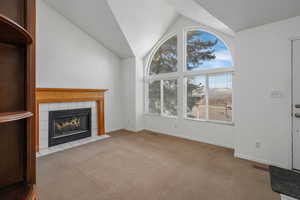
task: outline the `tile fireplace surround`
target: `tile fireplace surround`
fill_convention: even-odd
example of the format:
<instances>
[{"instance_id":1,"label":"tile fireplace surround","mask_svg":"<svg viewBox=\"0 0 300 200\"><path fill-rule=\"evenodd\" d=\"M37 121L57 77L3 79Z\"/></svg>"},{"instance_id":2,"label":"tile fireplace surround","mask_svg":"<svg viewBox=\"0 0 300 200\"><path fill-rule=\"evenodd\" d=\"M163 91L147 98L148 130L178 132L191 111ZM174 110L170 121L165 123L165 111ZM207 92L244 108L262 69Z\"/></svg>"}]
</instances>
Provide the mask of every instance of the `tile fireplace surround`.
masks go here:
<instances>
[{"instance_id":1,"label":"tile fireplace surround","mask_svg":"<svg viewBox=\"0 0 300 200\"><path fill-rule=\"evenodd\" d=\"M36 90L37 96L37 106L36 113L38 113L36 125L37 132L36 139L37 147L36 145L37 157L38 157L67 149L84 144L109 137L108 135L105 135L104 122L104 92L107 90L81 89L73 89L51 88L39 88ZM52 111L78 109L82 108L91 108L91 137L86 138L50 147L49 147L48 143L49 139L49 112Z\"/></svg>"},{"instance_id":2,"label":"tile fireplace surround","mask_svg":"<svg viewBox=\"0 0 300 200\"><path fill-rule=\"evenodd\" d=\"M39 131L40 135L39 138L39 146L40 152L36 155L41 156L46 155L52 153L73 147L77 146L108 137L107 135L98 136L98 130L96 102L95 101L91 101L89 102L80 102L52 103L40 104L39 113L39 125ZM92 120L91 119L92 124L91 128L92 132L92 136L88 138L86 138L63 144L51 147L48 147L48 141L49 135L48 131L49 125L48 126L49 120L49 111L65 110L72 109L78 109L81 108L91 108L92 112L91 116Z\"/></svg>"}]
</instances>

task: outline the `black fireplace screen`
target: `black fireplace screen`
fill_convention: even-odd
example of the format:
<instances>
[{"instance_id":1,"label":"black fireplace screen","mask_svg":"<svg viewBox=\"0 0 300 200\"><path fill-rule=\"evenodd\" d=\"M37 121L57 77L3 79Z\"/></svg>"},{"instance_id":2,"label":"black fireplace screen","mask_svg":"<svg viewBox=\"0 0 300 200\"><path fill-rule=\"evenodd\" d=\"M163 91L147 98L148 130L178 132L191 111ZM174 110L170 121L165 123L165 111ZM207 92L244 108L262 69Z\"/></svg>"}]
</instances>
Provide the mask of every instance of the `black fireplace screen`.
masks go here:
<instances>
[{"instance_id":1,"label":"black fireplace screen","mask_svg":"<svg viewBox=\"0 0 300 200\"><path fill-rule=\"evenodd\" d=\"M49 147L68 142L80 139L91 136L91 108L86 108L82 109L63 110L55 111L49 111Z\"/></svg>"}]
</instances>

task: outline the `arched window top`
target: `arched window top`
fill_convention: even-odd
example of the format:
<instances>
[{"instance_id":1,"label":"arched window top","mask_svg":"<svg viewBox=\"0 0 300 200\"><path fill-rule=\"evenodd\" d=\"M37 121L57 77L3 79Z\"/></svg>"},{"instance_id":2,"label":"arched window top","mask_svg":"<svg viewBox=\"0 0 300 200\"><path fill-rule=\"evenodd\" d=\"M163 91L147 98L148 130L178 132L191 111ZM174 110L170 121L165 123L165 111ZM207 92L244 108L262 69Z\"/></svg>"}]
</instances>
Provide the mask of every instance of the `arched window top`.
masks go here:
<instances>
[{"instance_id":1,"label":"arched window top","mask_svg":"<svg viewBox=\"0 0 300 200\"><path fill-rule=\"evenodd\" d=\"M222 39L219 38L215 35L211 33L201 30L191 30L186 33L186 65L188 71L195 70L205 70L218 68L233 67L233 63L232 58L230 51Z\"/></svg>"},{"instance_id":2,"label":"arched window top","mask_svg":"<svg viewBox=\"0 0 300 200\"><path fill-rule=\"evenodd\" d=\"M174 35L163 43L156 51L152 58L150 65L149 75L155 75L165 73L177 72L177 35Z\"/></svg>"}]
</instances>

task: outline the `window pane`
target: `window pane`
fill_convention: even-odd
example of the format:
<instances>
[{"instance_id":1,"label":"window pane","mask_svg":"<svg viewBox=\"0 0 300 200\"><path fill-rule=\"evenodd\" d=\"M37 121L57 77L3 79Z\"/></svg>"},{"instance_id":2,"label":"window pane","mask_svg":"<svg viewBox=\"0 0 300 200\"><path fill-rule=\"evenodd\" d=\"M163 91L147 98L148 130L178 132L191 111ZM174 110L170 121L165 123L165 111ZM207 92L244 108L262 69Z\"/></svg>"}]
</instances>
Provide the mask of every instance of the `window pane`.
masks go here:
<instances>
[{"instance_id":1,"label":"window pane","mask_svg":"<svg viewBox=\"0 0 300 200\"><path fill-rule=\"evenodd\" d=\"M226 46L223 41L219 39L214 35L210 33L203 31L197 30L187 32L187 70L198 70L218 68L225 67L233 67L232 58L229 50Z\"/></svg>"},{"instance_id":2,"label":"window pane","mask_svg":"<svg viewBox=\"0 0 300 200\"><path fill-rule=\"evenodd\" d=\"M206 79L205 81L205 76L194 76L196 77L191 77L187 78L187 111L187 115L186 117L190 118L201 119L205 119L206 117L206 106L205 85Z\"/></svg>"},{"instance_id":3,"label":"window pane","mask_svg":"<svg viewBox=\"0 0 300 200\"><path fill-rule=\"evenodd\" d=\"M177 80L164 80L163 83L163 111L164 115L171 116L177 116Z\"/></svg>"},{"instance_id":4,"label":"window pane","mask_svg":"<svg viewBox=\"0 0 300 200\"><path fill-rule=\"evenodd\" d=\"M152 75L164 73L176 72L177 70L177 36L174 36L161 45L154 55L151 62L150 69L150 75Z\"/></svg>"},{"instance_id":5,"label":"window pane","mask_svg":"<svg viewBox=\"0 0 300 200\"><path fill-rule=\"evenodd\" d=\"M158 80L159 81L154 81L149 84L149 113L156 113L160 114L161 104L160 97L161 99L161 92L160 81Z\"/></svg>"},{"instance_id":6,"label":"window pane","mask_svg":"<svg viewBox=\"0 0 300 200\"><path fill-rule=\"evenodd\" d=\"M208 92L209 102L208 100L209 106L209 120L231 121L232 121L232 74L230 73L221 73L223 74L219 74L209 75L208 80L208 88L209 86Z\"/></svg>"}]
</instances>

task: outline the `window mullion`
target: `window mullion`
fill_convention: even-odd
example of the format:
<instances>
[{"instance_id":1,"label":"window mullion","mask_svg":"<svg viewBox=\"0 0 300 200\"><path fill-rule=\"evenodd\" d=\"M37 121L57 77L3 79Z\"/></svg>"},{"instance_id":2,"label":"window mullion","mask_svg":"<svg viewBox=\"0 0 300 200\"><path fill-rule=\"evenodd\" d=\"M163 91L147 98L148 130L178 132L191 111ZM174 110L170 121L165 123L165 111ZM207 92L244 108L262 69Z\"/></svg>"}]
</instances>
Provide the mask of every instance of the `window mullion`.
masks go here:
<instances>
[{"instance_id":1,"label":"window mullion","mask_svg":"<svg viewBox=\"0 0 300 200\"><path fill-rule=\"evenodd\" d=\"M148 82L144 82L145 85L144 86L145 95L144 96L145 100L144 98L144 112L147 113L149 112L149 84Z\"/></svg>"},{"instance_id":2,"label":"window mullion","mask_svg":"<svg viewBox=\"0 0 300 200\"><path fill-rule=\"evenodd\" d=\"M208 92L209 87L209 83L208 78L209 75L206 74L205 77L206 85L205 89L206 103L206 120L209 120L209 101L208 103L209 99Z\"/></svg>"},{"instance_id":3,"label":"window mullion","mask_svg":"<svg viewBox=\"0 0 300 200\"><path fill-rule=\"evenodd\" d=\"M182 111L183 112L181 112L183 116L182 116L183 118L187 117L187 79L183 76L180 77L180 78L182 82L181 81L182 85L182 94L180 98L184 97L183 98L182 101L183 99L182 106L183 104Z\"/></svg>"},{"instance_id":4,"label":"window mullion","mask_svg":"<svg viewBox=\"0 0 300 200\"><path fill-rule=\"evenodd\" d=\"M163 103L164 105L163 101L164 102L163 87L163 80L160 80L160 95L161 99L160 97L161 101L161 108L160 109L161 115L164 115L163 110L163 105L164 107Z\"/></svg>"},{"instance_id":5,"label":"window mullion","mask_svg":"<svg viewBox=\"0 0 300 200\"><path fill-rule=\"evenodd\" d=\"M177 98L177 114L180 119L183 119L185 115L185 110L186 102L184 98L185 98L185 91L184 78L183 74L185 70L185 53L186 49L185 42L185 34L186 34L184 30L181 30L177 32L179 40L178 45L178 68L178 72L180 73L178 77L178 82L177 89L178 93Z\"/></svg>"}]
</instances>

